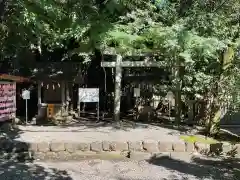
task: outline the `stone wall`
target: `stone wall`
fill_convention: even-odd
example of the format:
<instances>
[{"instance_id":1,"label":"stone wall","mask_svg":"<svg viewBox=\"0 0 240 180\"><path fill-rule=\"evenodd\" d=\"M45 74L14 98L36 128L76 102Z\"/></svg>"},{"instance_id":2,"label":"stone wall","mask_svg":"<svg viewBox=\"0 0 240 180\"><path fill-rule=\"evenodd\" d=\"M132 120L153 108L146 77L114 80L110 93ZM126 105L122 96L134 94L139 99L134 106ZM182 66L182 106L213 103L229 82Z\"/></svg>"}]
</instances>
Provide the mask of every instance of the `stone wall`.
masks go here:
<instances>
[{"instance_id":1,"label":"stone wall","mask_svg":"<svg viewBox=\"0 0 240 180\"><path fill-rule=\"evenodd\" d=\"M114 151L118 152L127 151L146 152L150 153L161 152L191 152L198 151L200 152L204 150L210 152L221 151L225 151L230 150L235 148L236 150L240 152L240 145L234 145L234 147L230 145L223 145L222 143L210 144L209 145L205 144L198 143L174 142L166 142L162 141L158 142L152 141L120 142L101 141L89 143L83 142L82 143L78 142L47 142L31 143L19 142L1 141L0 148L2 150L9 151L24 152L22 151L41 152L45 153L48 152L60 152L64 151L69 153L80 152L78 151L85 152L110 152Z\"/></svg>"},{"instance_id":2,"label":"stone wall","mask_svg":"<svg viewBox=\"0 0 240 180\"><path fill-rule=\"evenodd\" d=\"M6 154L12 154L9 156L15 156L20 159L51 160L63 161L67 160L98 159L123 159L128 158L138 160L142 160L149 159L155 156L164 155L168 155L171 157L172 154L182 154L184 153L191 154L194 152L198 152L205 155L212 155L214 152L216 156L222 153L234 152L235 156L239 157L240 151L240 144L234 145L224 145L220 143L208 145L199 143L169 142L140 141L136 142L111 142L107 141L87 143L85 142L81 143L69 142L53 142L49 143L47 142L31 143L17 142L1 141L0 148L1 153Z\"/></svg>"}]
</instances>

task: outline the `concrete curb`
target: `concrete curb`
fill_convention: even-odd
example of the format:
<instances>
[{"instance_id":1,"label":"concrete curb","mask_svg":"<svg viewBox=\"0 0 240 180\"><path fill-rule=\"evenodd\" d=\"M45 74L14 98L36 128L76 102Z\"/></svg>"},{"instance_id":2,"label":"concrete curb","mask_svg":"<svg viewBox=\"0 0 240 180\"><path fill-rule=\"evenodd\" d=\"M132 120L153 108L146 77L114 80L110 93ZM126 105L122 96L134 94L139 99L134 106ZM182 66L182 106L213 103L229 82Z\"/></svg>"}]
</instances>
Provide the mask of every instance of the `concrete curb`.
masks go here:
<instances>
[{"instance_id":1,"label":"concrete curb","mask_svg":"<svg viewBox=\"0 0 240 180\"><path fill-rule=\"evenodd\" d=\"M93 152L97 153L104 152L143 152L150 153L173 152L186 152L190 153L194 152L205 153L222 153L222 152L226 153L231 151L235 151L240 154L240 144L232 145L225 144L219 143L213 144L189 143L181 141L177 142L153 141L122 141L99 141L88 143L90 142L37 142L29 143L18 141L0 140L0 150L7 152L29 152L42 153L53 152L57 153L62 152L70 153L81 152Z\"/></svg>"},{"instance_id":2,"label":"concrete curb","mask_svg":"<svg viewBox=\"0 0 240 180\"><path fill-rule=\"evenodd\" d=\"M118 153L135 152L142 155L146 154L161 153L187 153L198 152L202 154L207 154L216 153L214 154L224 153L226 154L230 152L236 155L240 155L240 144L233 145L220 143L210 144L196 143L198 142L190 143L182 141L166 141L162 140L158 141L151 140L135 141L106 141L84 142L61 142L57 141L47 142L28 142L0 139L0 154L5 152L10 153L29 153L37 155L45 155L50 154L55 156L56 154L61 155L74 156L77 154L81 156L84 155L104 153L110 154L111 153ZM5 123L0 127L5 131L11 131L15 127L10 123Z\"/></svg>"},{"instance_id":3,"label":"concrete curb","mask_svg":"<svg viewBox=\"0 0 240 180\"><path fill-rule=\"evenodd\" d=\"M41 152L58 152L65 151L71 153L78 151L89 152L99 152L126 151L149 152L149 153L156 152L194 152L194 144L189 144L182 142L174 143L176 142L166 142L160 141L162 142L150 141L130 141L126 142L116 141L97 141L89 143L85 142L37 142L29 143L18 141L1 140L0 143L0 149L6 151L22 152L26 151Z\"/></svg>"}]
</instances>

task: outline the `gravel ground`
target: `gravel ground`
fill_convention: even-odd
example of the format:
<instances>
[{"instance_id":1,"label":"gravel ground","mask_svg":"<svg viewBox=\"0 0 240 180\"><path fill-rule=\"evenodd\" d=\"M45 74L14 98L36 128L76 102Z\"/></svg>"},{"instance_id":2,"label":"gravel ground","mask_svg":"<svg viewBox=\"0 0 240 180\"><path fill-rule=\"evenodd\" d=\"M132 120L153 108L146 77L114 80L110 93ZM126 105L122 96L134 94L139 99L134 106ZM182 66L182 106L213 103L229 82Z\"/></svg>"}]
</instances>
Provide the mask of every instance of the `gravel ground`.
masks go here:
<instances>
[{"instance_id":1,"label":"gravel ground","mask_svg":"<svg viewBox=\"0 0 240 180\"><path fill-rule=\"evenodd\" d=\"M177 155L177 156L170 158L166 156L157 157L153 160L144 161L124 160L117 161L109 160L101 160L97 159L93 160L85 160L77 162L27 162L17 162L2 160L0 168L0 179L9 180L198 180L229 180L240 179L238 175L239 168L236 161L229 163L221 161L214 161L207 159L203 159L196 157L193 160L191 156L181 156Z\"/></svg>"},{"instance_id":2,"label":"gravel ground","mask_svg":"<svg viewBox=\"0 0 240 180\"><path fill-rule=\"evenodd\" d=\"M69 142L74 141L85 142L104 141L130 141L151 140L155 140L157 141L163 139L167 141L181 141L179 138L180 133L179 131L156 126L146 125L139 124L137 128L116 129L111 126L101 127L102 126L94 127L85 126L75 127L67 127L45 126L18 126L19 130L21 131L14 139L18 141L31 142L60 141L65 141Z\"/></svg>"}]
</instances>

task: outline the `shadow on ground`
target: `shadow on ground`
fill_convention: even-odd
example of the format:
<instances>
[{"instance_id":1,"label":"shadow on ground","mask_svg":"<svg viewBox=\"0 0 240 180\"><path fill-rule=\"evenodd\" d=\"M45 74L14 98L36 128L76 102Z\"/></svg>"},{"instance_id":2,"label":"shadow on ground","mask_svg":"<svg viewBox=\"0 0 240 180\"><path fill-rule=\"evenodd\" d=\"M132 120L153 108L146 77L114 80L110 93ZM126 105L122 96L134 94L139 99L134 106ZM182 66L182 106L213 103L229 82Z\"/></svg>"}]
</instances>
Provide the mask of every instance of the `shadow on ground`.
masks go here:
<instances>
[{"instance_id":1,"label":"shadow on ground","mask_svg":"<svg viewBox=\"0 0 240 180\"><path fill-rule=\"evenodd\" d=\"M212 159L208 159L197 157L193 157L190 162L182 160L171 158L168 156L163 156L159 157L154 157L147 161L151 164L164 167L170 170L176 171L180 173L186 174L194 176L199 179L204 179L223 180L235 180L240 179L240 160L238 159L226 159L222 160Z\"/></svg>"},{"instance_id":2,"label":"shadow on ground","mask_svg":"<svg viewBox=\"0 0 240 180\"><path fill-rule=\"evenodd\" d=\"M84 116L76 118L73 119L69 122L63 123L59 123L61 124L50 122L52 123L45 124L45 126L50 126L67 127L79 127L84 126L87 128L111 127L114 130L119 130L119 129L127 131L131 129L138 129L136 128L146 129L150 127L152 128L157 127L168 129L173 132L177 131L182 134L185 134L194 129L195 129L195 127L186 125L186 124L175 125L174 122L166 120L167 119L155 119L151 121L135 120L136 119L130 117L122 116L121 121L119 122L114 121L112 117L108 117L102 118L99 120L94 116Z\"/></svg>"},{"instance_id":3,"label":"shadow on ground","mask_svg":"<svg viewBox=\"0 0 240 180\"><path fill-rule=\"evenodd\" d=\"M23 151L28 151L30 146L26 143L15 141L13 139L17 138L20 132L15 127L14 129L10 124L0 124L0 141L1 145L0 146L0 179L9 180L22 180L29 179L43 180L47 179L56 180L73 180L65 171L60 171L56 169L50 168L47 169L38 165L34 164L34 160L29 153L23 153Z\"/></svg>"},{"instance_id":4,"label":"shadow on ground","mask_svg":"<svg viewBox=\"0 0 240 180\"><path fill-rule=\"evenodd\" d=\"M213 136L214 139L218 141L223 142L221 141L230 142L232 144L236 144L240 142L240 138L239 133L235 133L235 131L239 131L240 128L238 127L234 127L236 128L227 128L223 129L221 128L218 134ZM203 128L203 130L200 130L196 133L200 135L206 136L207 133L206 133Z\"/></svg>"}]
</instances>

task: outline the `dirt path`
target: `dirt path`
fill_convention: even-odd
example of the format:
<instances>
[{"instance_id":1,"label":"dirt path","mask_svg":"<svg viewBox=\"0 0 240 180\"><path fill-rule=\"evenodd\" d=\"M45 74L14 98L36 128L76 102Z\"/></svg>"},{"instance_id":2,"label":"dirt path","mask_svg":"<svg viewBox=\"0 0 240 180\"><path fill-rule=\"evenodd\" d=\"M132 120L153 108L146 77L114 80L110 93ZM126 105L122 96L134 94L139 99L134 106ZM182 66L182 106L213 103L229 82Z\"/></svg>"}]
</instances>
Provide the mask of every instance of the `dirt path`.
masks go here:
<instances>
[{"instance_id":1,"label":"dirt path","mask_svg":"<svg viewBox=\"0 0 240 180\"><path fill-rule=\"evenodd\" d=\"M146 125L142 125L135 128L131 128L119 129L109 126L105 127L93 127L85 126L75 127L71 127L41 126L43 127L35 126L19 126L20 132L18 136L15 140L30 142L43 141L54 141L58 140L65 141L78 141L83 142L106 141L134 141L149 140L153 140L160 141L158 140L175 141L180 141L179 138L180 132L176 130L169 129L161 127Z\"/></svg>"},{"instance_id":2,"label":"dirt path","mask_svg":"<svg viewBox=\"0 0 240 180\"><path fill-rule=\"evenodd\" d=\"M196 157L197 160L193 161L192 156L178 155L171 158L165 156L159 157L154 160L148 161L133 161L135 160L123 161L96 160L85 160L77 162L36 162L32 163L10 162L2 161L0 168L0 179L9 180L82 180L80 179L87 180L235 180L239 179L239 169L228 167L226 163L222 163L227 166L223 166L211 160L206 160ZM212 165L209 164L211 161Z\"/></svg>"}]
</instances>

